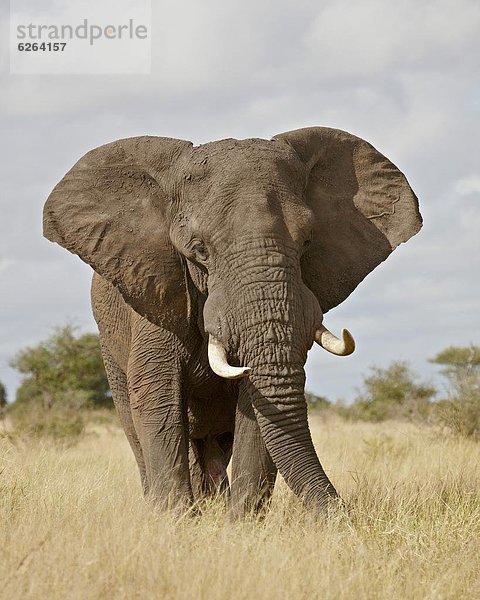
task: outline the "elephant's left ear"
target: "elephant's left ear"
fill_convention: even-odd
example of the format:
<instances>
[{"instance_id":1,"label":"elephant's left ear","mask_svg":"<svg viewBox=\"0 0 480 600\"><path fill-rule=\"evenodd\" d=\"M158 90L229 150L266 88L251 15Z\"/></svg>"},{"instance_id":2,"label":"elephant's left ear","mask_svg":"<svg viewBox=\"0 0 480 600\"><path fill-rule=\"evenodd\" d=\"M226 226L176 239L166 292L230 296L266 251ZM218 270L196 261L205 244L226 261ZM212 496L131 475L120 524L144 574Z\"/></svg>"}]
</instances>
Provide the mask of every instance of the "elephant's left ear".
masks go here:
<instances>
[{"instance_id":1,"label":"elephant's left ear","mask_svg":"<svg viewBox=\"0 0 480 600\"><path fill-rule=\"evenodd\" d=\"M307 174L306 189L306 201L315 214L315 228L312 243L302 258L302 272L305 282L315 294L324 313L341 303L372 270L388 257L399 244L406 241L420 230L422 222L417 199L406 179L399 169L367 142L344 131L328 128L315 127L297 130L277 135L272 139L288 144L305 165Z\"/></svg>"}]
</instances>

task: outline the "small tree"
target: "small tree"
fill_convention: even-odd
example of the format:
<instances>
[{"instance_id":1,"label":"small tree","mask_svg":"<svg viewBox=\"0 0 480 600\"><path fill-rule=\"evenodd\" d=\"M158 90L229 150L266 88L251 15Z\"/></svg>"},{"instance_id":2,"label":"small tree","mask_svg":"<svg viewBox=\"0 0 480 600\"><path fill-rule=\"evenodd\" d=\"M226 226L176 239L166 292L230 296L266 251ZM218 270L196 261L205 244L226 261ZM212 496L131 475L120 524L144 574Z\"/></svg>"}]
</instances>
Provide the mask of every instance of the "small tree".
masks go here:
<instances>
[{"instance_id":1,"label":"small tree","mask_svg":"<svg viewBox=\"0 0 480 600\"><path fill-rule=\"evenodd\" d=\"M376 421L399 418L413 420L423 420L428 416L431 400L436 392L434 388L418 381L418 377L412 371L408 363L403 361L393 361L390 366L384 369L374 366L370 368L372 374L364 378L363 387L359 395L347 412L352 417L365 420Z\"/></svg>"},{"instance_id":2,"label":"small tree","mask_svg":"<svg viewBox=\"0 0 480 600\"><path fill-rule=\"evenodd\" d=\"M473 345L469 347L449 347L437 354L430 362L442 365L441 373L448 379L447 398L439 403L439 410L440 420L459 434L480 438L480 347Z\"/></svg>"},{"instance_id":3,"label":"small tree","mask_svg":"<svg viewBox=\"0 0 480 600\"><path fill-rule=\"evenodd\" d=\"M41 403L45 409L51 408L54 403L72 406L97 406L111 403L108 394L108 384L100 351L98 335L91 333L76 336L74 326L68 325L58 329L45 341L34 347L30 347L20 351L11 362L11 366L16 369L24 376L21 384L17 391L15 404Z\"/></svg>"},{"instance_id":4,"label":"small tree","mask_svg":"<svg viewBox=\"0 0 480 600\"><path fill-rule=\"evenodd\" d=\"M331 402L325 397L316 395L310 392L305 392L305 397L308 407L314 409L318 409L323 410L327 409L331 406Z\"/></svg>"},{"instance_id":5,"label":"small tree","mask_svg":"<svg viewBox=\"0 0 480 600\"><path fill-rule=\"evenodd\" d=\"M434 358L430 359L430 362L441 365L444 367L441 371L449 380L456 390L458 390L458 383L463 384L466 378L471 378L473 382L477 382L480 374L480 347L472 345L468 347L457 347L451 346L437 354Z\"/></svg>"},{"instance_id":6,"label":"small tree","mask_svg":"<svg viewBox=\"0 0 480 600\"><path fill-rule=\"evenodd\" d=\"M4 418L6 410L7 404L7 398L6 389L2 382L0 382L0 421Z\"/></svg>"},{"instance_id":7,"label":"small tree","mask_svg":"<svg viewBox=\"0 0 480 600\"><path fill-rule=\"evenodd\" d=\"M6 407L7 403L7 396L6 389L3 383L1 381L0 383L0 412Z\"/></svg>"}]
</instances>

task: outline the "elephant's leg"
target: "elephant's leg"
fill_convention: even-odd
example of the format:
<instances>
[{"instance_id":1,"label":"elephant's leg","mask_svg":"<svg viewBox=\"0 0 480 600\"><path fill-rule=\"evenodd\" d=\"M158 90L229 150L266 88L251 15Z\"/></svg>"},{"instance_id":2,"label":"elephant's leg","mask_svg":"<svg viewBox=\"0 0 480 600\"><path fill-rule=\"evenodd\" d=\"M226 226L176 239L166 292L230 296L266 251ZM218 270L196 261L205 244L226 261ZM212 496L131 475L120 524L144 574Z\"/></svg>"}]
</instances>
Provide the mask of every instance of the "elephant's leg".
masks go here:
<instances>
[{"instance_id":1,"label":"elephant's leg","mask_svg":"<svg viewBox=\"0 0 480 600\"><path fill-rule=\"evenodd\" d=\"M142 449L145 462L150 496L164 508L185 508L191 505L193 499L190 479L188 449L188 428L186 420L185 408L182 398L182 369L176 354L162 338L158 339L155 335L133 338L128 369L128 386L133 420Z\"/></svg>"},{"instance_id":2,"label":"elephant's leg","mask_svg":"<svg viewBox=\"0 0 480 600\"><path fill-rule=\"evenodd\" d=\"M230 518L235 519L244 518L247 514L258 512L270 498L274 488L277 470L266 448L256 419L249 398L243 397L240 393L236 414L232 461L231 499Z\"/></svg>"},{"instance_id":3,"label":"elephant's leg","mask_svg":"<svg viewBox=\"0 0 480 600\"><path fill-rule=\"evenodd\" d=\"M146 474L146 468L141 446L133 422L128 394L127 379L125 374L112 357L109 351L104 344L100 344L106 372L115 407L121 423L133 452L140 472L142 486L145 496L148 492L148 484Z\"/></svg>"},{"instance_id":4,"label":"elephant's leg","mask_svg":"<svg viewBox=\"0 0 480 600\"><path fill-rule=\"evenodd\" d=\"M201 456L201 444L202 440L191 439L189 447L189 461L191 482L193 494L195 501L199 500L206 496L206 488L204 472L203 470Z\"/></svg>"}]
</instances>

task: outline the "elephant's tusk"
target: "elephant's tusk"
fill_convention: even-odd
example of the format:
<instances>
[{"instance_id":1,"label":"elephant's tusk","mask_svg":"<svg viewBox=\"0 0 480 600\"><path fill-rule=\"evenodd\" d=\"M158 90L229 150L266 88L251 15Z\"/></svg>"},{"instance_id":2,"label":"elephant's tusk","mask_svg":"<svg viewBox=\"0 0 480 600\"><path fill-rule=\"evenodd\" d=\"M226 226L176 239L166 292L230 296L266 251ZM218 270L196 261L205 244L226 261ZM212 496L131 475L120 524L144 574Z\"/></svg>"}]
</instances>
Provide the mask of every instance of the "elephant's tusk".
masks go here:
<instances>
[{"instance_id":1,"label":"elephant's tusk","mask_svg":"<svg viewBox=\"0 0 480 600\"><path fill-rule=\"evenodd\" d=\"M226 351L220 341L210 335L208 345L208 357L211 369L219 376L228 379L235 379L240 378L248 374L252 370L248 367L235 367L228 364Z\"/></svg>"},{"instance_id":2,"label":"elephant's tusk","mask_svg":"<svg viewBox=\"0 0 480 600\"><path fill-rule=\"evenodd\" d=\"M346 356L352 354L355 349L355 341L350 332L346 329L342 329L342 338L341 340L331 333L327 328L322 325L315 333L315 341L324 349L333 354L340 356Z\"/></svg>"}]
</instances>

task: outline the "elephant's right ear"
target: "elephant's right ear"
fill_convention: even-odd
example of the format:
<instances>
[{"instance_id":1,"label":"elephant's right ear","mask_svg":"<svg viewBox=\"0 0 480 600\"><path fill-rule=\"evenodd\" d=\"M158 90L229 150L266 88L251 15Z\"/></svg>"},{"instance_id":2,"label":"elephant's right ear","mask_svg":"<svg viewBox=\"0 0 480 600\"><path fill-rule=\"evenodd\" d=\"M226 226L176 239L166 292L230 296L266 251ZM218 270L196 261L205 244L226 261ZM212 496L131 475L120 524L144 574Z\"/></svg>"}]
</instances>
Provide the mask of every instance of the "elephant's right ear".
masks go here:
<instances>
[{"instance_id":1,"label":"elephant's right ear","mask_svg":"<svg viewBox=\"0 0 480 600\"><path fill-rule=\"evenodd\" d=\"M117 141L92 150L82 157L54 188L47 200L44 209L44 236L76 254L96 271L117 287L128 304L151 321L176 333L180 332L188 316L189 305L181 260L171 244L169 235L170 209L175 181L174 173L182 156L187 156L192 144L186 141L157 137L137 137Z\"/></svg>"}]
</instances>

